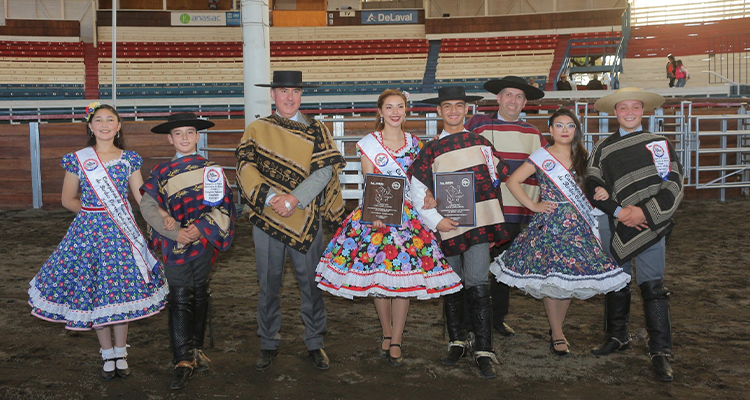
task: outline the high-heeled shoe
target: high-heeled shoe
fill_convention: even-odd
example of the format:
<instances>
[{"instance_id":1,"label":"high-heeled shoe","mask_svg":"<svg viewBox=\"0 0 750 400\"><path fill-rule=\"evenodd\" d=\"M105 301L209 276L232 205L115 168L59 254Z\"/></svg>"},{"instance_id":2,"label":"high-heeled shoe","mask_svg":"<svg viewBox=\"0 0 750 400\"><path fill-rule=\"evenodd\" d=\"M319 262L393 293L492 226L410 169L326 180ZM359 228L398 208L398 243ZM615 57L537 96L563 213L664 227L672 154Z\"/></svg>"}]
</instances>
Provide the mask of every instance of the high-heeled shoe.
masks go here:
<instances>
[{"instance_id":1,"label":"high-heeled shoe","mask_svg":"<svg viewBox=\"0 0 750 400\"><path fill-rule=\"evenodd\" d=\"M551 350L555 355L563 357L568 356L571 354L570 349L570 345L566 338L562 338L564 339L556 339L558 340L551 339L550 342L550 348ZM566 348L563 350L558 350L554 347L556 346L561 345L566 345Z\"/></svg>"},{"instance_id":2,"label":"high-heeled shoe","mask_svg":"<svg viewBox=\"0 0 750 400\"><path fill-rule=\"evenodd\" d=\"M391 340L391 337L387 337L383 336L381 340L379 348L380 353L380 358L385 359L389 357L389 350L386 350L382 349L382 345L385 340Z\"/></svg>"},{"instance_id":3,"label":"high-heeled shoe","mask_svg":"<svg viewBox=\"0 0 750 400\"><path fill-rule=\"evenodd\" d=\"M398 357L394 357L390 355L390 348L395 347L399 347L397 348L401 349L401 344L391 344L389 348L388 355L390 365L391 365L395 367L399 367L401 364L403 360L403 354Z\"/></svg>"}]
</instances>

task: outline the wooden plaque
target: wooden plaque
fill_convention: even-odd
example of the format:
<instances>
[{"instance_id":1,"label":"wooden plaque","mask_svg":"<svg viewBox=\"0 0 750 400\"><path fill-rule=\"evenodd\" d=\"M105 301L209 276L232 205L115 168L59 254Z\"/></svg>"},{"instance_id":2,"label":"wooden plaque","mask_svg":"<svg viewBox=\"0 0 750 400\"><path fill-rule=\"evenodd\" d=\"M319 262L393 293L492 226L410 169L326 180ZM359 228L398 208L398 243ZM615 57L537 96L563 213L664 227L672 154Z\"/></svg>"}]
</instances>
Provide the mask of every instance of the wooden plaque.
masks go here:
<instances>
[{"instance_id":1,"label":"wooden plaque","mask_svg":"<svg viewBox=\"0 0 750 400\"><path fill-rule=\"evenodd\" d=\"M452 172L448 173L434 173L435 195L437 202L437 211L444 217L458 222L460 226L475 226L475 203L474 172Z\"/></svg>"},{"instance_id":2,"label":"wooden plaque","mask_svg":"<svg viewBox=\"0 0 750 400\"><path fill-rule=\"evenodd\" d=\"M377 220L382 221L385 225L392 226L401 226L404 201L404 192L406 181L404 177L376 174L365 174L365 180L364 199L363 199L361 223L366 224L370 224Z\"/></svg>"}]
</instances>

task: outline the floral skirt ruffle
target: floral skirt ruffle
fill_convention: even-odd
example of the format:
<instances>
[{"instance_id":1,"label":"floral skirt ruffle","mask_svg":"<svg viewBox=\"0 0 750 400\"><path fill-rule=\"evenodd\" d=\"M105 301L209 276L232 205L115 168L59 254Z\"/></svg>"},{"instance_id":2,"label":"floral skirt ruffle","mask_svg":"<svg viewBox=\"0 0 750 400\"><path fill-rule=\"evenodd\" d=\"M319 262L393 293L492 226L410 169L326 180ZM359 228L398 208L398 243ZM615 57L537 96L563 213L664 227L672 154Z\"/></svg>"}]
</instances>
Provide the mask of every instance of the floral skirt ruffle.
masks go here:
<instances>
[{"instance_id":1,"label":"floral skirt ruffle","mask_svg":"<svg viewBox=\"0 0 750 400\"><path fill-rule=\"evenodd\" d=\"M28 292L32 315L46 321L65 323L68 330L89 330L97 327L137 320L156 314L165 307L169 289L160 263L155 263L148 271L148 283L142 276L134 258L130 243L118 229L110 229L114 224L105 213L79 213L61 242L31 282Z\"/></svg>"},{"instance_id":2,"label":"floral skirt ruffle","mask_svg":"<svg viewBox=\"0 0 750 400\"><path fill-rule=\"evenodd\" d=\"M566 202L560 202L552 213L536 213L530 224L516 238L510 247L491 264L490 270L500 282L521 289L536 298L548 297L558 299L576 298L583 299L621 289L630 281L630 276L621 269L604 251L589 227L570 204Z\"/></svg>"},{"instance_id":3,"label":"floral skirt ruffle","mask_svg":"<svg viewBox=\"0 0 750 400\"><path fill-rule=\"evenodd\" d=\"M398 227L387 227L377 230L371 229L370 225L361 224L361 205L350 214L336 233L324 252L318 265L316 279L320 288L337 296L348 298L359 297L413 297L419 299L429 299L456 292L461 288L460 278L449 266L434 235L428 228L424 227L410 204L406 202L402 215L402 225Z\"/></svg>"}]
</instances>

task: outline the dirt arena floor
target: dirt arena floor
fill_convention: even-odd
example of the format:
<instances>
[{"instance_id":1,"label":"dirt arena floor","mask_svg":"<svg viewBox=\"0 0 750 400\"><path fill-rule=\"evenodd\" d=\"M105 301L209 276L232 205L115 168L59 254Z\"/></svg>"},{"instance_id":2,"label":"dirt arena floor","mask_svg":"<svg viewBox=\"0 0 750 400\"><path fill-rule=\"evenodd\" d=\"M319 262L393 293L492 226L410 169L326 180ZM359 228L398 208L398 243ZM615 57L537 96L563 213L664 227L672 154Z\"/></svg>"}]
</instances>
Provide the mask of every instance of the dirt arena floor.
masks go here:
<instances>
[{"instance_id":1,"label":"dirt arena floor","mask_svg":"<svg viewBox=\"0 0 750 400\"><path fill-rule=\"evenodd\" d=\"M298 289L288 264L282 296L283 320L281 350L271 369L261 372L253 367L259 348L255 315L257 289L250 224L240 221L232 249L221 255L212 275L214 347L205 351L213 361L211 370L197 374L183 391L169 390L171 369L166 312L129 325L131 377L106 382L99 377L100 358L95 333L66 331L63 326L32 317L27 302L28 283L60 241L73 217L70 212L34 210L0 212L0 399L355 399L619 399L623 398L750 399L750 289L750 201L684 201L677 215L677 227L668 246L666 283L672 294L675 382L663 384L655 379L647 356L641 298L635 288L630 326L637 345L623 353L597 359L587 351L602 338L602 297L572 303L565 327L574 355L562 360L550 354L547 342L547 323L541 302L514 290L508 320L518 334L515 338L493 338L500 362L497 380L482 381L468 358L453 367L444 367L438 360L446 349L440 300L412 301L404 339L404 366L394 369L376 353L380 332L372 300L364 299L352 301L325 296L329 320L325 346L332 362L329 371L315 370L301 341L302 323L298 311Z\"/></svg>"}]
</instances>

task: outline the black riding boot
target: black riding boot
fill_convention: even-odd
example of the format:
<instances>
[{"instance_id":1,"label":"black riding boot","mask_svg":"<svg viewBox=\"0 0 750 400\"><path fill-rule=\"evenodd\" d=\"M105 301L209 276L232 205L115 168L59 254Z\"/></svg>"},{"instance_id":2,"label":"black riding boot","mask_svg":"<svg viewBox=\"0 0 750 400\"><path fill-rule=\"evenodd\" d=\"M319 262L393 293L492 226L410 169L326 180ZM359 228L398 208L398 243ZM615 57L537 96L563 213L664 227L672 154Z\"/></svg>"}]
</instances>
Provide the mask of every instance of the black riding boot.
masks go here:
<instances>
[{"instance_id":1,"label":"black riding boot","mask_svg":"<svg viewBox=\"0 0 750 400\"><path fill-rule=\"evenodd\" d=\"M592 355L602 356L608 355L616 351L621 351L625 350L629 347L630 341L629 331L627 326L630 314L631 294L629 286L625 286L624 288L616 292L607 293L605 297L605 330L606 332L604 340L599 346L591 350Z\"/></svg>"},{"instance_id":2,"label":"black riding boot","mask_svg":"<svg viewBox=\"0 0 750 400\"><path fill-rule=\"evenodd\" d=\"M673 355L672 346L670 309L669 302L669 294L668 289L664 288L662 280L655 280L642 283L640 286L642 296L644 303L644 309L647 328L649 335L649 353L652 363L656 370L657 377L662 381L669 382L673 380L673 372L669 360Z\"/></svg>"},{"instance_id":3,"label":"black riding boot","mask_svg":"<svg viewBox=\"0 0 750 400\"><path fill-rule=\"evenodd\" d=\"M483 285L472 287L467 289L467 294L473 331L475 336L474 347L474 358L480 370L481 376L487 379L491 379L497 377L493 363L497 362L492 345L492 302L489 285Z\"/></svg>"},{"instance_id":4,"label":"black riding boot","mask_svg":"<svg viewBox=\"0 0 750 400\"><path fill-rule=\"evenodd\" d=\"M195 367L195 361L192 346L193 314L193 288L182 286L171 286L168 300L169 306L169 323L170 339L173 352L174 373L170 387L173 389L180 389L186 386L192 374Z\"/></svg>"},{"instance_id":5,"label":"black riding boot","mask_svg":"<svg viewBox=\"0 0 750 400\"><path fill-rule=\"evenodd\" d=\"M449 349L447 354L441 358L441 362L445 365L453 365L468 352L467 340L467 334L464 325L464 312L465 292L463 288L460 291L444 296L444 309L446 320L447 328L450 340Z\"/></svg>"},{"instance_id":6,"label":"black riding boot","mask_svg":"<svg viewBox=\"0 0 750 400\"><path fill-rule=\"evenodd\" d=\"M194 355L197 366L196 371L204 371L209 369L210 360L203 352L204 338L208 311L211 294L208 282L203 285L194 287L194 307L192 337L192 342Z\"/></svg>"}]
</instances>

